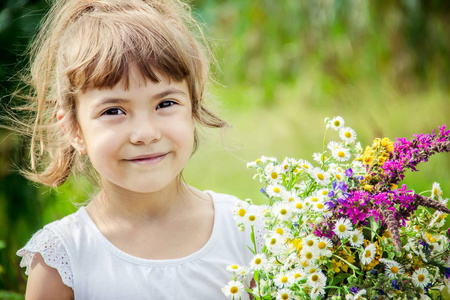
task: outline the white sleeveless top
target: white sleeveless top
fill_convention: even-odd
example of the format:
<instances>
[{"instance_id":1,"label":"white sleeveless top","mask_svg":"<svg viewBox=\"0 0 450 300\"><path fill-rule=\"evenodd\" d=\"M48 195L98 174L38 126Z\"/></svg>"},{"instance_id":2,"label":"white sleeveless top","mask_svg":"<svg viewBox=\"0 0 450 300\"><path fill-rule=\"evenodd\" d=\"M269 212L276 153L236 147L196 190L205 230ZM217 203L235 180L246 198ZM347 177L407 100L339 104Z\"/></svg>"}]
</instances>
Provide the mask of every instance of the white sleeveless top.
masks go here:
<instances>
[{"instance_id":1,"label":"white sleeveless top","mask_svg":"<svg viewBox=\"0 0 450 300\"><path fill-rule=\"evenodd\" d=\"M226 299L221 289L231 280L231 274L225 267L234 264L243 266L249 263L253 255L247 247L252 245L249 231L240 232L231 213L233 206L239 199L233 196L206 191L212 196L215 209L214 226L210 239L199 251L182 258L166 260L149 260L132 256L117 248L104 237L82 206L77 212L58 221L52 222L36 233L24 247L18 251L17 255L22 256L21 267L27 267L26 275L35 253L40 253L48 266L57 269L64 283L73 289L75 299ZM254 229L259 244L263 243L263 224ZM241 299L248 299L247 295Z\"/></svg>"}]
</instances>

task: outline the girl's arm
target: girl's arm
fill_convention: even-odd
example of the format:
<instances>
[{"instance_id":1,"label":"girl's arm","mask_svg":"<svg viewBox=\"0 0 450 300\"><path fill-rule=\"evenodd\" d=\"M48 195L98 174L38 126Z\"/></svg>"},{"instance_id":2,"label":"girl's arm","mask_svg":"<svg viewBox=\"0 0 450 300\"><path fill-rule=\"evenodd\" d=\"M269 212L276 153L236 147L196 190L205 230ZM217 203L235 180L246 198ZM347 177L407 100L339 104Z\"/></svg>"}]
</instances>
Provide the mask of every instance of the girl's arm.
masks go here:
<instances>
[{"instance_id":1,"label":"girl's arm","mask_svg":"<svg viewBox=\"0 0 450 300\"><path fill-rule=\"evenodd\" d=\"M70 299L74 299L73 290L64 284L57 270L47 265L44 261L43 257L38 253L36 253L33 259L30 267L26 291L26 300L37 300L44 299L48 300L59 299L63 300Z\"/></svg>"}]
</instances>

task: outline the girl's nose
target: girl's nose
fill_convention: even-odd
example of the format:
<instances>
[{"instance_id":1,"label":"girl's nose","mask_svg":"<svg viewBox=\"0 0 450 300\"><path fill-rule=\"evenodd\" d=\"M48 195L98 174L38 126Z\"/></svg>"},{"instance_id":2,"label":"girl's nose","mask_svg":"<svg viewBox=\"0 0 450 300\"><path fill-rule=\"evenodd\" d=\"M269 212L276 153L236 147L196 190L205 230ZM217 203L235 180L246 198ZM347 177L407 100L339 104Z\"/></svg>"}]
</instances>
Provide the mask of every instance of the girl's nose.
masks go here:
<instances>
[{"instance_id":1,"label":"girl's nose","mask_svg":"<svg viewBox=\"0 0 450 300\"><path fill-rule=\"evenodd\" d=\"M156 121L151 119L148 115L145 116L135 118L134 122L132 122L131 127L130 142L133 144L144 144L146 145L158 140L162 137Z\"/></svg>"}]
</instances>

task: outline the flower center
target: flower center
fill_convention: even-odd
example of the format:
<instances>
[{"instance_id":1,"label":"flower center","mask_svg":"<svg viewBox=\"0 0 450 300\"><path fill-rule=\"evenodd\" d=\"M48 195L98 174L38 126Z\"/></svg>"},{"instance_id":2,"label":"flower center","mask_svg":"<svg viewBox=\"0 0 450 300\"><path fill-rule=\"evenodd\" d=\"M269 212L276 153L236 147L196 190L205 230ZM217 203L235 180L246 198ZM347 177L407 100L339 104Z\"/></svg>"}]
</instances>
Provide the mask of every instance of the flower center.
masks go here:
<instances>
[{"instance_id":1,"label":"flower center","mask_svg":"<svg viewBox=\"0 0 450 300\"><path fill-rule=\"evenodd\" d=\"M254 262L254 263L258 265L261 264L262 260L260 258L256 258Z\"/></svg>"},{"instance_id":2,"label":"flower center","mask_svg":"<svg viewBox=\"0 0 450 300\"><path fill-rule=\"evenodd\" d=\"M231 268L234 269L238 269L238 266L236 265L231 265Z\"/></svg>"},{"instance_id":3,"label":"flower center","mask_svg":"<svg viewBox=\"0 0 450 300\"><path fill-rule=\"evenodd\" d=\"M320 241L318 245L319 249L325 249L326 245L326 243L322 241L321 242Z\"/></svg>"},{"instance_id":4,"label":"flower center","mask_svg":"<svg viewBox=\"0 0 450 300\"><path fill-rule=\"evenodd\" d=\"M341 232L345 232L346 230L346 226L344 224L340 224L342 225L339 225L338 230Z\"/></svg>"},{"instance_id":5,"label":"flower center","mask_svg":"<svg viewBox=\"0 0 450 300\"><path fill-rule=\"evenodd\" d=\"M276 245L276 239L274 238L272 238L270 244L274 245L275 243Z\"/></svg>"},{"instance_id":6,"label":"flower center","mask_svg":"<svg viewBox=\"0 0 450 300\"><path fill-rule=\"evenodd\" d=\"M314 274L311 278L312 281L315 282L319 280L319 276L316 274Z\"/></svg>"},{"instance_id":7,"label":"flower center","mask_svg":"<svg viewBox=\"0 0 450 300\"><path fill-rule=\"evenodd\" d=\"M339 151L338 154L339 157L345 157L345 153L343 151Z\"/></svg>"},{"instance_id":8,"label":"flower center","mask_svg":"<svg viewBox=\"0 0 450 300\"><path fill-rule=\"evenodd\" d=\"M294 274L294 278L296 278L296 279L302 276L300 275L302 274L296 273Z\"/></svg>"},{"instance_id":9,"label":"flower center","mask_svg":"<svg viewBox=\"0 0 450 300\"><path fill-rule=\"evenodd\" d=\"M365 255L366 258L372 257L370 256L372 255L370 250L366 250Z\"/></svg>"},{"instance_id":10,"label":"flower center","mask_svg":"<svg viewBox=\"0 0 450 300\"><path fill-rule=\"evenodd\" d=\"M287 214L287 210L285 209L281 209L280 212L280 214L285 215Z\"/></svg>"},{"instance_id":11,"label":"flower center","mask_svg":"<svg viewBox=\"0 0 450 300\"><path fill-rule=\"evenodd\" d=\"M277 179L278 178L278 174L276 172L272 172L271 177L273 179Z\"/></svg>"},{"instance_id":12,"label":"flower center","mask_svg":"<svg viewBox=\"0 0 450 300\"><path fill-rule=\"evenodd\" d=\"M391 272L395 274L397 274L399 270L398 267L394 266L391 267Z\"/></svg>"},{"instance_id":13,"label":"flower center","mask_svg":"<svg viewBox=\"0 0 450 300\"><path fill-rule=\"evenodd\" d=\"M313 256L311 252L307 252L305 256L309 261L310 258L311 260Z\"/></svg>"},{"instance_id":14,"label":"flower center","mask_svg":"<svg viewBox=\"0 0 450 300\"><path fill-rule=\"evenodd\" d=\"M276 231L276 233L282 235L284 232L282 228L277 228Z\"/></svg>"},{"instance_id":15,"label":"flower center","mask_svg":"<svg viewBox=\"0 0 450 300\"><path fill-rule=\"evenodd\" d=\"M352 136L351 132L347 131L345 133L345 137L349 138L353 137Z\"/></svg>"},{"instance_id":16,"label":"flower center","mask_svg":"<svg viewBox=\"0 0 450 300\"><path fill-rule=\"evenodd\" d=\"M303 207L304 206L300 203L296 203L296 208L298 209L302 209Z\"/></svg>"},{"instance_id":17,"label":"flower center","mask_svg":"<svg viewBox=\"0 0 450 300\"><path fill-rule=\"evenodd\" d=\"M307 243L308 246L311 247L314 245L314 241L313 240L309 240Z\"/></svg>"},{"instance_id":18,"label":"flower center","mask_svg":"<svg viewBox=\"0 0 450 300\"><path fill-rule=\"evenodd\" d=\"M341 176L338 174L335 175L336 179L341 180Z\"/></svg>"},{"instance_id":19,"label":"flower center","mask_svg":"<svg viewBox=\"0 0 450 300\"><path fill-rule=\"evenodd\" d=\"M240 217L241 217L245 216L246 212L245 209L240 209L238 213Z\"/></svg>"},{"instance_id":20,"label":"flower center","mask_svg":"<svg viewBox=\"0 0 450 300\"><path fill-rule=\"evenodd\" d=\"M249 216L249 220L251 221L255 221L256 217L254 215L250 215L252 216Z\"/></svg>"},{"instance_id":21,"label":"flower center","mask_svg":"<svg viewBox=\"0 0 450 300\"><path fill-rule=\"evenodd\" d=\"M324 180L324 175L320 173L316 176L321 180Z\"/></svg>"},{"instance_id":22,"label":"flower center","mask_svg":"<svg viewBox=\"0 0 450 300\"><path fill-rule=\"evenodd\" d=\"M309 272L311 274L316 273L316 269L315 268L311 268Z\"/></svg>"},{"instance_id":23,"label":"flower center","mask_svg":"<svg viewBox=\"0 0 450 300\"><path fill-rule=\"evenodd\" d=\"M318 199L317 197L311 197L311 201L315 202L319 200Z\"/></svg>"},{"instance_id":24,"label":"flower center","mask_svg":"<svg viewBox=\"0 0 450 300\"><path fill-rule=\"evenodd\" d=\"M307 164L303 164L302 167L306 169L309 169L309 166Z\"/></svg>"},{"instance_id":25,"label":"flower center","mask_svg":"<svg viewBox=\"0 0 450 300\"><path fill-rule=\"evenodd\" d=\"M285 293L281 295L281 299L286 300L290 299L289 298L289 295Z\"/></svg>"},{"instance_id":26,"label":"flower center","mask_svg":"<svg viewBox=\"0 0 450 300\"><path fill-rule=\"evenodd\" d=\"M325 206L321 203L318 203L317 206L318 209L323 209L324 207Z\"/></svg>"},{"instance_id":27,"label":"flower center","mask_svg":"<svg viewBox=\"0 0 450 300\"><path fill-rule=\"evenodd\" d=\"M288 281L288 277L287 276L283 276L282 275L281 280L282 283L286 283Z\"/></svg>"},{"instance_id":28,"label":"flower center","mask_svg":"<svg viewBox=\"0 0 450 300\"><path fill-rule=\"evenodd\" d=\"M339 127L340 125L340 121L336 120L334 122L334 126Z\"/></svg>"},{"instance_id":29,"label":"flower center","mask_svg":"<svg viewBox=\"0 0 450 300\"><path fill-rule=\"evenodd\" d=\"M352 238L352 240L355 244L358 240L358 238L355 234Z\"/></svg>"},{"instance_id":30,"label":"flower center","mask_svg":"<svg viewBox=\"0 0 450 300\"><path fill-rule=\"evenodd\" d=\"M280 191L281 190L277 187L274 187L273 190L275 193L279 193Z\"/></svg>"},{"instance_id":31,"label":"flower center","mask_svg":"<svg viewBox=\"0 0 450 300\"><path fill-rule=\"evenodd\" d=\"M425 275L421 274L419 275L418 276L418 280L419 282L423 282L425 279Z\"/></svg>"},{"instance_id":32,"label":"flower center","mask_svg":"<svg viewBox=\"0 0 450 300\"><path fill-rule=\"evenodd\" d=\"M230 292L233 294L236 294L238 292L238 288L235 286L234 286L230 288Z\"/></svg>"}]
</instances>

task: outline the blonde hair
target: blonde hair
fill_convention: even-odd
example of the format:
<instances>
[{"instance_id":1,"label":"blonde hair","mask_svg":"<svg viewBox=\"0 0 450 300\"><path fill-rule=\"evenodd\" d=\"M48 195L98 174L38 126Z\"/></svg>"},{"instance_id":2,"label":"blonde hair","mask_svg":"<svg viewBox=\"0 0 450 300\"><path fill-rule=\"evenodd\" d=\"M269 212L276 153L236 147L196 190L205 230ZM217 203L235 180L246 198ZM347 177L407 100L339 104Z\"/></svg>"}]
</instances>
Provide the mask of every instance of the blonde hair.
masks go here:
<instances>
[{"instance_id":1,"label":"blonde hair","mask_svg":"<svg viewBox=\"0 0 450 300\"><path fill-rule=\"evenodd\" d=\"M200 26L193 18L188 5L176 0L57 0L43 22L41 30L30 49L31 64L28 82L31 92L27 106L34 114L32 122L27 127L31 136L30 153L30 167L24 173L31 180L55 187L64 183L71 172L77 170L87 174L86 163L70 144L67 134L76 129L77 105L77 95L91 88L111 88L120 82L128 89L131 67L136 68L144 79L159 82L156 71L178 82L186 80L189 90L192 103L192 114L198 124L218 128L225 127L227 123L208 110L204 104L205 87L209 78L209 51ZM57 120L57 113L61 108L66 112L64 116L66 135ZM198 142L198 137L195 133L195 152Z\"/></svg>"}]
</instances>

